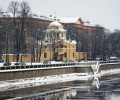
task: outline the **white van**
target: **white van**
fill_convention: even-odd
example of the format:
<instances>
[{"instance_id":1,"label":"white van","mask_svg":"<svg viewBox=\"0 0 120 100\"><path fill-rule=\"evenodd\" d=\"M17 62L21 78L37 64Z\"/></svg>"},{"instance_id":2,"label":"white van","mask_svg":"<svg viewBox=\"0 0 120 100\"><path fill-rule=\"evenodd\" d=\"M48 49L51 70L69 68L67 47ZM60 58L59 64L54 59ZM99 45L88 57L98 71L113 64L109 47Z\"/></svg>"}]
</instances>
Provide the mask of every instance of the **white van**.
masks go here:
<instances>
[{"instance_id":1,"label":"white van","mask_svg":"<svg viewBox=\"0 0 120 100\"><path fill-rule=\"evenodd\" d=\"M113 56L112 56L108 59L111 60L117 60L117 57Z\"/></svg>"}]
</instances>

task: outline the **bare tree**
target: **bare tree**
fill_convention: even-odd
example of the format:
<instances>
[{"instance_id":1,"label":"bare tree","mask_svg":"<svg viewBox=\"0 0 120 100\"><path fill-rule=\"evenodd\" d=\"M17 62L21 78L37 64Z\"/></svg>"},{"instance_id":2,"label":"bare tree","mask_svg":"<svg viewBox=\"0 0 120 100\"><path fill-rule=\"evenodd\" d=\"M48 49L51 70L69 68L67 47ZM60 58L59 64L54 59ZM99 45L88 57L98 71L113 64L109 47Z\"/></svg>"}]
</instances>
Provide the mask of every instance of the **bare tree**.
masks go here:
<instances>
[{"instance_id":1,"label":"bare tree","mask_svg":"<svg viewBox=\"0 0 120 100\"><path fill-rule=\"evenodd\" d=\"M8 7L8 12L12 13L13 17L12 15L13 19L13 26L14 32L13 41L15 41L14 45L13 43L14 47L14 54L16 50L17 57L16 55L16 58L17 62L18 60L18 50L19 52L18 47L18 36L17 29L16 18L18 14L19 10L19 3L17 1L14 1L10 2L10 3ZM13 60L14 62L14 58L13 56Z\"/></svg>"},{"instance_id":2,"label":"bare tree","mask_svg":"<svg viewBox=\"0 0 120 100\"><path fill-rule=\"evenodd\" d=\"M20 10L21 8L20 12L21 20L21 33L23 33L24 29L25 20L26 18L30 13L31 9L28 3L24 1L20 4Z\"/></svg>"},{"instance_id":3,"label":"bare tree","mask_svg":"<svg viewBox=\"0 0 120 100\"><path fill-rule=\"evenodd\" d=\"M56 31L56 30L52 30L54 31L51 31L50 37L51 41L50 39L52 45L53 55L53 59L51 60L57 60L58 52L60 44L59 39L59 32ZM63 49L63 45L61 45L62 47Z\"/></svg>"},{"instance_id":4,"label":"bare tree","mask_svg":"<svg viewBox=\"0 0 120 100\"><path fill-rule=\"evenodd\" d=\"M0 16L4 15L3 14L2 8L0 8Z\"/></svg>"},{"instance_id":5,"label":"bare tree","mask_svg":"<svg viewBox=\"0 0 120 100\"><path fill-rule=\"evenodd\" d=\"M19 46L18 45L19 53L18 53L18 59L19 59L19 54L20 52L23 52L24 51L25 54L25 48L26 48L26 45L25 45L25 37L24 37L25 34L24 34L24 30L25 30L25 21L31 10L29 4L27 2L24 1L20 4L20 12L19 13L20 13L20 17L21 17L21 31L20 31L20 39L19 39L19 43L18 42ZM21 50L22 47L22 50ZM23 49L24 48L24 50ZM22 59L21 60L22 61ZM22 50L23 50L23 51ZM22 58L22 57L21 58Z\"/></svg>"},{"instance_id":6,"label":"bare tree","mask_svg":"<svg viewBox=\"0 0 120 100\"><path fill-rule=\"evenodd\" d=\"M14 18L18 15L19 9L19 3L17 1L14 1L10 2L10 3L8 7L8 11L12 13L13 14L13 18ZM15 25L15 21L14 19L14 23Z\"/></svg>"},{"instance_id":7,"label":"bare tree","mask_svg":"<svg viewBox=\"0 0 120 100\"><path fill-rule=\"evenodd\" d=\"M45 33L41 32L40 36L40 40L39 53L39 63L41 60L41 56L43 43L42 42L44 39L44 34Z\"/></svg>"}]
</instances>

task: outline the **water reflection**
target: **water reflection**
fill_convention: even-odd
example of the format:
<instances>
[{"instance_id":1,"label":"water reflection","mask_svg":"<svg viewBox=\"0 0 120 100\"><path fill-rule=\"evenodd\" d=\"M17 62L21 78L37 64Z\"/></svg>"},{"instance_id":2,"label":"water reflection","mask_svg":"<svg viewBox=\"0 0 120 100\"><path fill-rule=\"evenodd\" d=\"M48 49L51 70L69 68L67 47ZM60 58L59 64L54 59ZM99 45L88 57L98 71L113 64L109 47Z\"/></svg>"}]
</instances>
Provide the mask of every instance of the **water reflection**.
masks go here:
<instances>
[{"instance_id":1,"label":"water reflection","mask_svg":"<svg viewBox=\"0 0 120 100\"><path fill-rule=\"evenodd\" d=\"M26 88L16 90L12 90L8 91L0 92L0 99L4 99L19 100L53 100L119 100L120 98L120 75L116 74L118 75L113 75L103 76L99 78L95 77L92 79L85 81L71 81L67 82L59 83L48 85L40 86L36 87Z\"/></svg>"}]
</instances>

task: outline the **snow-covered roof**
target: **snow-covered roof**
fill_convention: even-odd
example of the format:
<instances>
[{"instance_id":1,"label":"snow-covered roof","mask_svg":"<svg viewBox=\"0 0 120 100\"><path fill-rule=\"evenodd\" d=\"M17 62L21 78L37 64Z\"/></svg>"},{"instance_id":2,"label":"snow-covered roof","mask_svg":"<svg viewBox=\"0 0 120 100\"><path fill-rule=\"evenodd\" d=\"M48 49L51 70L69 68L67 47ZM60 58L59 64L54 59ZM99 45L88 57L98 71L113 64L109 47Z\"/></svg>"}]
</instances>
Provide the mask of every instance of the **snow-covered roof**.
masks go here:
<instances>
[{"instance_id":1,"label":"snow-covered roof","mask_svg":"<svg viewBox=\"0 0 120 100\"><path fill-rule=\"evenodd\" d=\"M30 16L33 18L35 18L44 20L53 21L53 19L49 17L44 16L32 15Z\"/></svg>"},{"instance_id":2,"label":"snow-covered roof","mask_svg":"<svg viewBox=\"0 0 120 100\"><path fill-rule=\"evenodd\" d=\"M46 30L45 31L45 32L49 32L53 31L58 32L65 32L67 30L63 29L48 29Z\"/></svg>"},{"instance_id":3,"label":"snow-covered roof","mask_svg":"<svg viewBox=\"0 0 120 100\"><path fill-rule=\"evenodd\" d=\"M66 40L65 42L72 44L76 44L78 43L74 40Z\"/></svg>"},{"instance_id":4,"label":"snow-covered roof","mask_svg":"<svg viewBox=\"0 0 120 100\"><path fill-rule=\"evenodd\" d=\"M62 26L59 22L55 21L49 24L51 25L48 26Z\"/></svg>"},{"instance_id":5,"label":"snow-covered roof","mask_svg":"<svg viewBox=\"0 0 120 100\"><path fill-rule=\"evenodd\" d=\"M12 14L8 12L0 12L0 17L13 17L13 14Z\"/></svg>"},{"instance_id":6,"label":"snow-covered roof","mask_svg":"<svg viewBox=\"0 0 120 100\"><path fill-rule=\"evenodd\" d=\"M72 39L71 44L77 44L77 43L74 39L73 41Z\"/></svg>"},{"instance_id":7,"label":"snow-covered roof","mask_svg":"<svg viewBox=\"0 0 120 100\"><path fill-rule=\"evenodd\" d=\"M54 21L54 22L51 23L53 25L59 25L60 23L76 23L80 19L80 17L73 17L73 18L58 18L59 22L56 21L54 21L54 18L51 18L51 17L45 17L45 16L37 16L37 15L36 16L32 16L33 18L39 18L39 19L50 20L50 21ZM61 22L59 23L59 22ZM59 23L59 24L58 23Z\"/></svg>"},{"instance_id":8,"label":"snow-covered roof","mask_svg":"<svg viewBox=\"0 0 120 100\"><path fill-rule=\"evenodd\" d=\"M74 17L76 18L59 18L60 22L63 23L76 23L78 21L79 17Z\"/></svg>"},{"instance_id":9,"label":"snow-covered roof","mask_svg":"<svg viewBox=\"0 0 120 100\"><path fill-rule=\"evenodd\" d=\"M89 22L86 22L85 21L84 26L94 26L96 25Z\"/></svg>"}]
</instances>

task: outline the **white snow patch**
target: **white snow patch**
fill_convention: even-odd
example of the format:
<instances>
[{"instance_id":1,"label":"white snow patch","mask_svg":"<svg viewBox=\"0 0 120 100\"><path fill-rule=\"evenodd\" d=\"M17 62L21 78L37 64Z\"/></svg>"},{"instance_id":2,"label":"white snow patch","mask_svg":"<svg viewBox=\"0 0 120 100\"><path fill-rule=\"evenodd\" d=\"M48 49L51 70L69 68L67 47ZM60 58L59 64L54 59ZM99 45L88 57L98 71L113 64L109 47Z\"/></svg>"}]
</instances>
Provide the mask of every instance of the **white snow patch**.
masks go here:
<instances>
[{"instance_id":1,"label":"white snow patch","mask_svg":"<svg viewBox=\"0 0 120 100\"><path fill-rule=\"evenodd\" d=\"M62 26L59 22L55 21L49 24L51 25L48 26Z\"/></svg>"},{"instance_id":2,"label":"white snow patch","mask_svg":"<svg viewBox=\"0 0 120 100\"><path fill-rule=\"evenodd\" d=\"M30 78L22 79L10 80L4 81L0 81L0 91L3 91L16 89L30 87L43 85L52 84L63 82L71 81L76 80L89 80L87 79L91 77L89 74L87 77L86 73L81 74L79 73L80 74L74 73L70 74L66 74L56 75L49 76L39 77Z\"/></svg>"}]
</instances>

